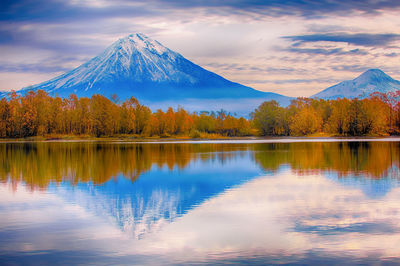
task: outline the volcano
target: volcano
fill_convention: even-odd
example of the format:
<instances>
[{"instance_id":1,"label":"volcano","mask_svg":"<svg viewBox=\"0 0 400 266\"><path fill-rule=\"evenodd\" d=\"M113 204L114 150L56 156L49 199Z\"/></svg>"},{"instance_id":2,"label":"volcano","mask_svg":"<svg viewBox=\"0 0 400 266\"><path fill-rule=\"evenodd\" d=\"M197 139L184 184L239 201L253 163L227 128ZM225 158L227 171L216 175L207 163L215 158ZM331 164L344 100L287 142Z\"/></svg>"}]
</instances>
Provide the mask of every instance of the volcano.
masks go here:
<instances>
[{"instance_id":1,"label":"volcano","mask_svg":"<svg viewBox=\"0 0 400 266\"><path fill-rule=\"evenodd\" d=\"M95 94L99 94L109 97L115 93L122 101L133 96L145 104L155 108L162 108L179 105L192 111L225 109L232 112L247 113L255 109L262 101L275 100L284 105L288 105L291 98L282 95L269 92L262 92L228 80L193 63L177 53L142 34L131 34L115 42L102 53L76 68L51 80L18 91L23 93L29 90L43 90L54 96L67 97L71 94L75 94L79 97L89 97Z\"/></svg>"}]
</instances>

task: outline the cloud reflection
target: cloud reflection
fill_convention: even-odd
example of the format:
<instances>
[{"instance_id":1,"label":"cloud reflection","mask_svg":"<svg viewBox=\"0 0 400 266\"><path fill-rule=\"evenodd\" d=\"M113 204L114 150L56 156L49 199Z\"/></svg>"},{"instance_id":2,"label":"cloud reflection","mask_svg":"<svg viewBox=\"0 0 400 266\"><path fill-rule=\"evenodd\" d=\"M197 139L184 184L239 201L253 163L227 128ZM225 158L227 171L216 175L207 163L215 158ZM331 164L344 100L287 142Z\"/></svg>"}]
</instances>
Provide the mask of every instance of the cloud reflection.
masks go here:
<instances>
[{"instance_id":1,"label":"cloud reflection","mask_svg":"<svg viewBox=\"0 0 400 266\"><path fill-rule=\"evenodd\" d=\"M158 234L145 239L143 243L158 243L159 248L165 252L177 252L188 249L199 258L208 254L218 254L221 261L241 256L252 258L257 255L291 261L295 255L295 261L312 252L320 251L327 257L340 259L339 254L348 254L367 263L369 254L374 253L380 258L396 258L400 251L394 244L400 240L398 212L396 206L400 199L398 187L383 200L371 200L358 190L344 187L317 175L302 177L286 172L271 177L256 179L238 188L230 190L218 197L212 199L191 211L181 219L167 226Z\"/></svg>"}]
</instances>

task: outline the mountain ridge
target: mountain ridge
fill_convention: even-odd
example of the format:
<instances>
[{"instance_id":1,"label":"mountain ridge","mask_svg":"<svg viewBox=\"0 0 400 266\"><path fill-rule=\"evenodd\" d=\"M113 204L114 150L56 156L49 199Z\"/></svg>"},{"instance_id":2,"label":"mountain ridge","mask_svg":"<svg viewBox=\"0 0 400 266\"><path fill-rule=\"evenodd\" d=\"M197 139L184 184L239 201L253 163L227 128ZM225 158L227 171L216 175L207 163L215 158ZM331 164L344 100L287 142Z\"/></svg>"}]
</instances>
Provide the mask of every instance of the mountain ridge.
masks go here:
<instances>
[{"instance_id":1,"label":"mountain ridge","mask_svg":"<svg viewBox=\"0 0 400 266\"><path fill-rule=\"evenodd\" d=\"M386 93L394 91L400 90L400 81L394 79L379 69L369 69L354 79L352 80L346 80L339 83L335 85L329 87L311 96L313 98L331 99L344 98L364 98L375 92L379 92Z\"/></svg>"}]
</instances>

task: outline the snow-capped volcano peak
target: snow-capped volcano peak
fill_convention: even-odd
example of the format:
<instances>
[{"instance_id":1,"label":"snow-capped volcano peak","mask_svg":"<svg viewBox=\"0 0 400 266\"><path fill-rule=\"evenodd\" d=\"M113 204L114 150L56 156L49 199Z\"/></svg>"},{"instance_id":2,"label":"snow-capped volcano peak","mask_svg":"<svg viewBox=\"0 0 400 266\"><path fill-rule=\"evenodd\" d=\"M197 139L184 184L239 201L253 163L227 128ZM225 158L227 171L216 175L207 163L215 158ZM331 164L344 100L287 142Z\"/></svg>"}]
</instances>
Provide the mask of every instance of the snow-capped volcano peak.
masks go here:
<instances>
[{"instance_id":1,"label":"snow-capped volcano peak","mask_svg":"<svg viewBox=\"0 0 400 266\"><path fill-rule=\"evenodd\" d=\"M341 82L322 91L312 96L313 97L328 99L345 98L366 97L375 92L380 92L385 93L400 90L400 82L392 78L381 70L379 69L369 69L353 80L349 80Z\"/></svg>"},{"instance_id":2,"label":"snow-capped volcano peak","mask_svg":"<svg viewBox=\"0 0 400 266\"><path fill-rule=\"evenodd\" d=\"M160 78L168 79L168 74L164 66L168 66L171 70L171 66L177 58L182 56L159 43L140 33L132 34L120 39L107 48L103 54L99 56L100 61L104 61L109 65L117 66L117 71L122 74L120 66L122 66L124 71L129 75L137 73L142 74L146 74L149 79L153 81L157 80L160 81ZM149 69L153 70L148 72L152 72L156 75L151 75L151 73L144 73ZM140 80L147 77L144 76L138 79Z\"/></svg>"},{"instance_id":3,"label":"snow-capped volcano peak","mask_svg":"<svg viewBox=\"0 0 400 266\"><path fill-rule=\"evenodd\" d=\"M111 46L115 50L121 49L131 55L134 50L138 51L143 52L147 50L148 51L161 55L165 53L169 53L173 52L155 40L153 40L146 36L140 33L132 34L120 39Z\"/></svg>"},{"instance_id":4,"label":"snow-capped volcano peak","mask_svg":"<svg viewBox=\"0 0 400 266\"><path fill-rule=\"evenodd\" d=\"M136 34L131 34L115 42L102 53L75 69L50 81L37 85L37 86L50 92L57 92L63 94L59 89L64 88L79 87L79 89L75 89L75 93L79 90L87 91L95 88L96 91L92 93L100 93L106 86L109 87L108 83L119 83L129 81L130 83L135 82L178 82L183 80L186 82L196 82L193 78L178 69L176 62L183 57L179 54L165 47L158 42L149 38L142 34L138 33Z\"/></svg>"}]
</instances>

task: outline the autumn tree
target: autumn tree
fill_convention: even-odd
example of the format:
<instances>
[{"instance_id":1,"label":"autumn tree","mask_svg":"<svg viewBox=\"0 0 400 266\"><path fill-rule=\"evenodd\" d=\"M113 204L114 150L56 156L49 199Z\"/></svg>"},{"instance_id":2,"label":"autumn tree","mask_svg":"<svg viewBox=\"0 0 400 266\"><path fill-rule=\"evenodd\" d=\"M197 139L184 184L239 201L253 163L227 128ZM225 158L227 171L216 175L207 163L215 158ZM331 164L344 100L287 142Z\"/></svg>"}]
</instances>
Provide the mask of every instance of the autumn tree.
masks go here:
<instances>
[{"instance_id":1,"label":"autumn tree","mask_svg":"<svg viewBox=\"0 0 400 266\"><path fill-rule=\"evenodd\" d=\"M9 136L10 128L10 122L11 116L10 107L8 102L5 98L1 98L3 99L0 99L0 137L3 138Z\"/></svg>"},{"instance_id":2,"label":"autumn tree","mask_svg":"<svg viewBox=\"0 0 400 266\"><path fill-rule=\"evenodd\" d=\"M38 115L34 100L36 93L33 91L29 91L26 96L21 98L21 105L20 114L22 119L21 130L20 134L24 137L36 135L37 131L37 115Z\"/></svg>"},{"instance_id":3,"label":"autumn tree","mask_svg":"<svg viewBox=\"0 0 400 266\"><path fill-rule=\"evenodd\" d=\"M150 108L140 104L138 100L132 97L130 99L132 107L133 107L133 111L135 118L135 133L140 135L140 134L144 133L145 130L148 125L152 113L150 109Z\"/></svg>"},{"instance_id":4,"label":"autumn tree","mask_svg":"<svg viewBox=\"0 0 400 266\"><path fill-rule=\"evenodd\" d=\"M217 121L215 116L212 112L211 114L207 112L201 112L200 115L194 114L193 113L192 118L194 122L194 128L199 131L209 133L216 132L217 125Z\"/></svg>"},{"instance_id":5,"label":"autumn tree","mask_svg":"<svg viewBox=\"0 0 400 266\"><path fill-rule=\"evenodd\" d=\"M120 110L121 110L121 116L120 114L121 120L121 129L122 133L128 134L132 134L136 132L136 125L135 120L136 122L135 109L135 102L133 98L130 98L130 99L124 102L123 103Z\"/></svg>"},{"instance_id":6,"label":"autumn tree","mask_svg":"<svg viewBox=\"0 0 400 266\"><path fill-rule=\"evenodd\" d=\"M169 135L171 135L175 133L176 131L175 117L175 113L172 107L169 107L166 113L165 114L164 118L165 126L165 133Z\"/></svg>"},{"instance_id":7,"label":"autumn tree","mask_svg":"<svg viewBox=\"0 0 400 266\"><path fill-rule=\"evenodd\" d=\"M269 101L263 103L256 109L252 115L252 119L255 127L260 131L261 135L267 136L280 135L289 135L289 128L286 113L287 112L285 108L279 106L278 102L273 100Z\"/></svg>"},{"instance_id":8,"label":"autumn tree","mask_svg":"<svg viewBox=\"0 0 400 266\"><path fill-rule=\"evenodd\" d=\"M119 119L114 116L114 111L115 105L113 105L111 101L105 97L101 95L93 95L90 101L91 119L93 122L93 133L97 136L105 135L109 136L116 132L117 130L115 121Z\"/></svg>"},{"instance_id":9,"label":"autumn tree","mask_svg":"<svg viewBox=\"0 0 400 266\"><path fill-rule=\"evenodd\" d=\"M386 134L393 131L393 125L390 117L392 112L390 107L387 102L383 101L381 98L372 96L371 98L363 99L362 103L362 107L361 107L363 115L362 116L364 120L362 121L363 127L363 134Z\"/></svg>"},{"instance_id":10,"label":"autumn tree","mask_svg":"<svg viewBox=\"0 0 400 266\"><path fill-rule=\"evenodd\" d=\"M320 132L322 127L322 118L315 110L312 106L305 106L300 109L295 115L291 117L289 123L290 131L292 135L308 135L313 133Z\"/></svg>"},{"instance_id":11,"label":"autumn tree","mask_svg":"<svg viewBox=\"0 0 400 266\"><path fill-rule=\"evenodd\" d=\"M349 132L350 122L349 116L350 104L350 100L349 100L345 98L343 99L338 99L330 102L331 104L332 111L330 116L328 119L326 127L330 133L338 134L343 135L348 133Z\"/></svg>"},{"instance_id":12,"label":"autumn tree","mask_svg":"<svg viewBox=\"0 0 400 266\"><path fill-rule=\"evenodd\" d=\"M192 118L187 111L180 107L175 113L175 134L188 134L190 130L193 126L193 122L194 123Z\"/></svg>"}]
</instances>

